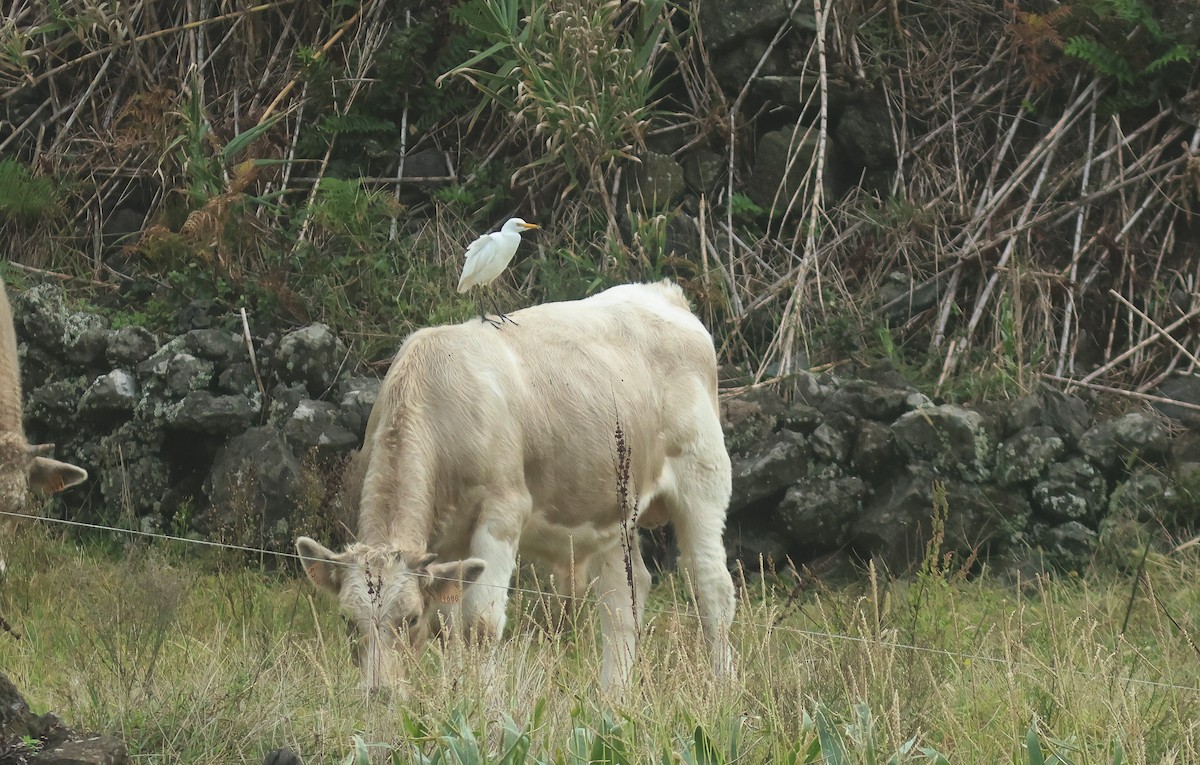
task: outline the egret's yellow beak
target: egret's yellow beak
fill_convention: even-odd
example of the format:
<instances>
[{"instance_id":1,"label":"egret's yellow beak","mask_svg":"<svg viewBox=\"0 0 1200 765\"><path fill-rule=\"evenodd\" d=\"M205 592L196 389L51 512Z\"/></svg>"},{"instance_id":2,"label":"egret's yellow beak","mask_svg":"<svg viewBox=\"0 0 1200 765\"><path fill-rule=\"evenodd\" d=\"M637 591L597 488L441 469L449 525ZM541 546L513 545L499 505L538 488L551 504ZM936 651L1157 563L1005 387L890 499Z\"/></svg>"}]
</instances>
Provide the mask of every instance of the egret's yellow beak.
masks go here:
<instances>
[{"instance_id":1,"label":"egret's yellow beak","mask_svg":"<svg viewBox=\"0 0 1200 765\"><path fill-rule=\"evenodd\" d=\"M539 225L530 223L523 223L519 225L523 229L536 229L540 228Z\"/></svg>"}]
</instances>

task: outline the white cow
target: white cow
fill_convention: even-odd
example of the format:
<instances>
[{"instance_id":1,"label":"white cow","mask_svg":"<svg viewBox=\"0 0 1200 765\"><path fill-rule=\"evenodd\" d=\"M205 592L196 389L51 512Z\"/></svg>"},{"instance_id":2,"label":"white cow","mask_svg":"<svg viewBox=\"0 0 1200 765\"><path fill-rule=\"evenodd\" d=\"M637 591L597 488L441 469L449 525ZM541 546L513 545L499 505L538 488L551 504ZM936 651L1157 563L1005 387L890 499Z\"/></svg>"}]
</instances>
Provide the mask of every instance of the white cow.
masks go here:
<instances>
[{"instance_id":1,"label":"white cow","mask_svg":"<svg viewBox=\"0 0 1200 765\"><path fill-rule=\"evenodd\" d=\"M18 520L7 513L20 513L26 508L27 495L30 487L50 494L85 481L88 473L82 468L42 456L51 446L47 445L30 445L26 439L22 418L22 400L16 340L11 311L4 285L0 281L0 545L7 541ZM5 567L0 557L0 571Z\"/></svg>"},{"instance_id":2,"label":"white cow","mask_svg":"<svg viewBox=\"0 0 1200 765\"><path fill-rule=\"evenodd\" d=\"M369 688L405 681L400 648L421 649L442 603L459 603L466 632L492 639L503 634L507 593L519 553L589 580L596 577L603 639L602 686L614 690L627 684L650 581L638 547L636 527L673 523L684 567L697 594L702 622L718 676L734 671L728 631L734 612L734 591L722 538L732 475L718 414L716 360L711 336L690 310L678 286L665 282L619 286L584 300L541 305L519 311L502 331L478 321L420 330L408 338L393 361L371 415L359 465L364 465L356 543L339 554L304 536L295 543L311 582L338 596L342 611L357 630L356 658ZM619 501L616 434L620 427L629 461L628 503Z\"/></svg>"}]
</instances>

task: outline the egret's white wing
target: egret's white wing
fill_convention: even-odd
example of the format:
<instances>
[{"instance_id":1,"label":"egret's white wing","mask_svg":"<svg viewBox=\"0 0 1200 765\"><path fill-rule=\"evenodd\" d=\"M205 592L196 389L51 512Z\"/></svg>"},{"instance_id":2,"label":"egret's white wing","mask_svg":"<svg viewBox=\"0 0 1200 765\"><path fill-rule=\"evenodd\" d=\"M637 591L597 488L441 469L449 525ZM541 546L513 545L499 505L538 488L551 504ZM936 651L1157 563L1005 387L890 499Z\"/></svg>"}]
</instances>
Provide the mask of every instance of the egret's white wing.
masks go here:
<instances>
[{"instance_id":1,"label":"egret's white wing","mask_svg":"<svg viewBox=\"0 0 1200 765\"><path fill-rule=\"evenodd\" d=\"M465 262L458 286L457 291L461 293L478 283L477 278L481 269L481 255L492 241L491 234L485 234L478 237L468 248L465 254Z\"/></svg>"}]
</instances>

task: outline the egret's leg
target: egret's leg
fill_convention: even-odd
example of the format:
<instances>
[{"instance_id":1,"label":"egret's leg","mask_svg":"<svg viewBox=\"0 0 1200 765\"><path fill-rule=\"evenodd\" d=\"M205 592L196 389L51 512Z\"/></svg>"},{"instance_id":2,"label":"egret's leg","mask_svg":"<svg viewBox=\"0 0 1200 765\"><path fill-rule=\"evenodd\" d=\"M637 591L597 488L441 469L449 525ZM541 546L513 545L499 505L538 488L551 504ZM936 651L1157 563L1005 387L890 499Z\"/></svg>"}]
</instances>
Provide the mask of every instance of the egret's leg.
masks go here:
<instances>
[{"instance_id":1,"label":"egret's leg","mask_svg":"<svg viewBox=\"0 0 1200 765\"><path fill-rule=\"evenodd\" d=\"M484 308L482 294L478 289L476 290L477 306L479 309L481 319L481 323L486 322L492 324L494 327L499 328L501 323L487 316Z\"/></svg>"},{"instance_id":2,"label":"egret's leg","mask_svg":"<svg viewBox=\"0 0 1200 765\"><path fill-rule=\"evenodd\" d=\"M494 314L500 318L501 323L506 322L513 324L515 326L519 326L518 323L513 320L501 311L500 311L496 301L494 291L490 295Z\"/></svg>"}]
</instances>

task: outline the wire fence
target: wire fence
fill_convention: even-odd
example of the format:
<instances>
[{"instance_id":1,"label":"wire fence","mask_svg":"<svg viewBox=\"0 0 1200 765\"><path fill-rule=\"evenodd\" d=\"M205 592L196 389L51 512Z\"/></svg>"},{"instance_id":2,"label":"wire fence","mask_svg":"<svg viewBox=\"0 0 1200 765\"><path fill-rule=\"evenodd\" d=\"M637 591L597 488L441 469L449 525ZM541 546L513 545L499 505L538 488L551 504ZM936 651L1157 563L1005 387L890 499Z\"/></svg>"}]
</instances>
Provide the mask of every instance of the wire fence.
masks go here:
<instances>
[{"instance_id":1,"label":"wire fence","mask_svg":"<svg viewBox=\"0 0 1200 765\"><path fill-rule=\"evenodd\" d=\"M867 645L893 650L943 657L964 664L972 662L1031 672L1043 672L1047 667L1036 663L1009 658L930 647L886 639L809 629L775 623L766 623L735 617L732 625L788 634L811 639ZM0 516L103 532L133 536L301 561L303 556L293 553L133 529L0 510ZM1158 689L1200 694L1200 686L1140 678L1129 675L1113 675L1059 667L1057 671L1094 680ZM514 585L475 583L471 586L486 586L540 599L562 597L562 593ZM699 615L690 611L660 608L644 603L645 614L656 616L686 616L699 620ZM605 607L597 597L573 596L574 601L598 607ZM428 575L433 580L453 581L448 578ZM347 561L329 561L339 565L355 565Z\"/></svg>"}]
</instances>

